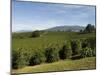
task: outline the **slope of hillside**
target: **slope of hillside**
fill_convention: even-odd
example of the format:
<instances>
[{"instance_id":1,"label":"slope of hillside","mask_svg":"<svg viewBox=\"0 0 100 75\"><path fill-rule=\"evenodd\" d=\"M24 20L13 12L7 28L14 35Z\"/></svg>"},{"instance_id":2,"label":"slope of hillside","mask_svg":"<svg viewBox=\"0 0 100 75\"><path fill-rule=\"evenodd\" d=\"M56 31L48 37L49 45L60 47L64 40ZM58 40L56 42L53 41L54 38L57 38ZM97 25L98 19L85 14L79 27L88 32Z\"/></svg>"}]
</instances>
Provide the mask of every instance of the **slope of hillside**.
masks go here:
<instances>
[{"instance_id":1,"label":"slope of hillside","mask_svg":"<svg viewBox=\"0 0 100 75\"><path fill-rule=\"evenodd\" d=\"M50 44L54 45L58 44L58 46L62 44L62 43L71 39L79 39L84 38L95 37L95 33L81 34L76 33L78 32L48 32L44 34L40 37L34 38L28 38L30 37L27 37L31 35L31 31L29 34L29 32L27 33L15 33L13 34L12 45L13 49L24 48L28 49L33 48L34 49L41 48L39 49L46 47L44 46L49 46Z\"/></svg>"},{"instance_id":2,"label":"slope of hillside","mask_svg":"<svg viewBox=\"0 0 100 75\"><path fill-rule=\"evenodd\" d=\"M45 30L47 31L72 31L77 32L81 30L84 30L85 27L79 26L58 26L51 28Z\"/></svg>"}]
</instances>

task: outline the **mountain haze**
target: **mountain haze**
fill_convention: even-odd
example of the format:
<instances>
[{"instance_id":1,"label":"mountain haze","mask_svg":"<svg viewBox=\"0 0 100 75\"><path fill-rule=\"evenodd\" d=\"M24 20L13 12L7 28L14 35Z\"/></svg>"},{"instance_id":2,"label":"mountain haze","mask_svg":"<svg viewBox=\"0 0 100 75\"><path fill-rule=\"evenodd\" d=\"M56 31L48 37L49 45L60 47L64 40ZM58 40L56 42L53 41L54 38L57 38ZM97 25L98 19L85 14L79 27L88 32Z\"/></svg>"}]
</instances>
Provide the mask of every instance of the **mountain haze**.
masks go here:
<instances>
[{"instance_id":1,"label":"mountain haze","mask_svg":"<svg viewBox=\"0 0 100 75\"><path fill-rule=\"evenodd\" d=\"M85 27L81 26L55 26L57 27L53 27L45 30L48 31L73 31L77 32L81 30L84 30Z\"/></svg>"},{"instance_id":2,"label":"mountain haze","mask_svg":"<svg viewBox=\"0 0 100 75\"><path fill-rule=\"evenodd\" d=\"M70 31L77 32L81 30L84 30L86 28L82 26L56 26L51 28L49 28L42 31ZM31 32L36 30L21 30L19 31L15 31L19 33L22 32ZM41 31L40 29L39 31Z\"/></svg>"}]
</instances>

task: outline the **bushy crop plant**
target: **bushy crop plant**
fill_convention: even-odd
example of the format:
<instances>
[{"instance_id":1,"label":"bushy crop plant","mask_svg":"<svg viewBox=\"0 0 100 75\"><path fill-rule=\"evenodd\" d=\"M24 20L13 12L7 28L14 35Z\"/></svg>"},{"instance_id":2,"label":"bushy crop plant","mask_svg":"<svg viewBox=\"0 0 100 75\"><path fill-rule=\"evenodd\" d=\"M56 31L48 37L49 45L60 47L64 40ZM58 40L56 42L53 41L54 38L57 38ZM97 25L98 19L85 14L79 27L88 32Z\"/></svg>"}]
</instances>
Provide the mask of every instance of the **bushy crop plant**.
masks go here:
<instances>
[{"instance_id":1,"label":"bushy crop plant","mask_svg":"<svg viewBox=\"0 0 100 75\"><path fill-rule=\"evenodd\" d=\"M85 40L87 41L89 45L87 46L93 49L97 48L96 47L96 37L92 37L94 38L89 38Z\"/></svg>"},{"instance_id":2,"label":"bushy crop plant","mask_svg":"<svg viewBox=\"0 0 100 75\"><path fill-rule=\"evenodd\" d=\"M95 49L96 47L96 37L94 37L90 38L92 37L85 39L82 40L82 48L91 47L89 48Z\"/></svg>"},{"instance_id":3,"label":"bushy crop plant","mask_svg":"<svg viewBox=\"0 0 100 75\"><path fill-rule=\"evenodd\" d=\"M50 48L46 48L45 52L46 62L50 63L53 62L60 60L59 59L59 55L58 50L54 49L56 48L48 47Z\"/></svg>"},{"instance_id":4,"label":"bushy crop plant","mask_svg":"<svg viewBox=\"0 0 100 75\"><path fill-rule=\"evenodd\" d=\"M83 39L81 40L82 44L81 42L82 48L90 47L89 46L89 44L86 39Z\"/></svg>"},{"instance_id":5,"label":"bushy crop plant","mask_svg":"<svg viewBox=\"0 0 100 75\"><path fill-rule=\"evenodd\" d=\"M81 49L81 56L82 58L95 56L96 52L95 54L95 50L90 49L92 48L87 47L85 49L84 47L82 51Z\"/></svg>"},{"instance_id":6,"label":"bushy crop plant","mask_svg":"<svg viewBox=\"0 0 100 75\"><path fill-rule=\"evenodd\" d=\"M40 51L36 50L38 51L35 51L33 52L31 58L30 56L29 65L31 66L40 64L46 61L44 60L46 59L44 53Z\"/></svg>"},{"instance_id":7,"label":"bushy crop plant","mask_svg":"<svg viewBox=\"0 0 100 75\"><path fill-rule=\"evenodd\" d=\"M59 52L59 55L60 59L67 59L71 58L72 54L72 52L71 48L70 43L68 43L64 45L63 46Z\"/></svg>"},{"instance_id":8,"label":"bushy crop plant","mask_svg":"<svg viewBox=\"0 0 100 75\"><path fill-rule=\"evenodd\" d=\"M79 55L80 53L81 48L81 44L80 40L72 40L71 43L72 55Z\"/></svg>"},{"instance_id":9,"label":"bushy crop plant","mask_svg":"<svg viewBox=\"0 0 100 75\"><path fill-rule=\"evenodd\" d=\"M12 52L12 67L13 69L17 69L18 67L18 63L17 62L19 55L18 56L18 51L14 50Z\"/></svg>"},{"instance_id":10,"label":"bushy crop plant","mask_svg":"<svg viewBox=\"0 0 100 75\"><path fill-rule=\"evenodd\" d=\"M12 68L17 69L17 68L21 68L27 65L28 65L28 58L27 54L28 56L28 52L26 52L26 50L21 48L17 50L13 50L12 55Z\"/></svg>"}]
</instances>

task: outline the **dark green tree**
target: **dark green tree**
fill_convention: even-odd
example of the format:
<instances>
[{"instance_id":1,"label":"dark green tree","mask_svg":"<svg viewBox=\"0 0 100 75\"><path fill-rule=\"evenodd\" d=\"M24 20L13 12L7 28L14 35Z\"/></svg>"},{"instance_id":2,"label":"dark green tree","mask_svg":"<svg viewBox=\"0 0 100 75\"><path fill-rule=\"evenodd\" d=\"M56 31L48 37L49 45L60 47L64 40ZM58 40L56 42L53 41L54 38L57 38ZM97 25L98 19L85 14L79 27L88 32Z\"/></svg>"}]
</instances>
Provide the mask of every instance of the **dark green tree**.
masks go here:
<instances>
[{"instance_id":1,"label":"dark green tree","mask_svg":"<svg viewBox=\"0 0 100 75\"><path fill-rule=\"evenodd\" d=\"M93 26L94 25L88 24L85 29L84 32L89 33L90 33L95 31L95 27Z\"/></svg>"},{"instance_id":2,"label":"dark green tree","mask_svg":"<svg viewBox=\"0 0 100 75\"><path fill-rule=\"evenodd\" d=\"M33 33L32 31L32 36L30 37L39 37L40 35L40 31L34 31Z\"/></svg>"}]
</instances>

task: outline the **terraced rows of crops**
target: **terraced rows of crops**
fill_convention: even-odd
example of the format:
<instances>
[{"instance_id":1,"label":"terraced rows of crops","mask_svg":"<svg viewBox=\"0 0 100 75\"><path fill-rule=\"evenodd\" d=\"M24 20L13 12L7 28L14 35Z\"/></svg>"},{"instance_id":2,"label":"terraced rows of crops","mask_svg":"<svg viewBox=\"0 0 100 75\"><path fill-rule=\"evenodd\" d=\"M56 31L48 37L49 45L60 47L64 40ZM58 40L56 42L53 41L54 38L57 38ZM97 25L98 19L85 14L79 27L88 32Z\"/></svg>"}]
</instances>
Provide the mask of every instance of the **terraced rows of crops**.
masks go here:
<instances>
[{"instance_id":1,"label":"terraced rows of crops","mask_svg":"<svg viewBox=\"0 0 100 75\"><path fill-rule=\"evenodd\" d=\"M96 49L95 51L96 45L95 39L96 35L93 31L93 33L80 34L79 32L69 32L57 31L55 32L41 32L39 37L31 37L32 33L32 32L17 33L13 33L12 36L12 58L13 64L12 64L13 69L17 69L12 71L15 73L21 73L38 72L55 71L71 70L86 69L95 69L96 66L95 65L96 61L95 63ZM76 50L74 51L73 52L73 47ZM62 65L63 67L62 69L61 66L58 65ZM70 65L68 67L68 64L72 64ZM87 65L87 63L89 64L91 65ZM44 69L42 68L45 67ZM82 63L83 62L85 63ZM62 64L63 63L65 64ZM75 63L77 64L74 64ZM35 68L36 67L38 68Z\"/></svg>"},{"instance_id":2,"label":"terraced rows of crops","mask_svg":"<svg viewBox=\"0 0 100 75\"><path fill-rule=\"evenodd\" d=\"M12 40L12 49L18 49L19 48L32 49L30 48L34 49L38 49L36 48L42 49L46 47L51 45L56 46L58 47L62 45L62 43L63 43L71 39L80 39L84 38L95 37L95 33L83 34L79 34L75 32L48 32L45 34L43 34L43 36L35 38L28 38L28 37L31 33L31 31L29 35L29 33L14 33L13 36L15 36ZM23 37L25 38L20 39L22 38L17 38L19 35Z\"/></svg>"}]
</instances>

